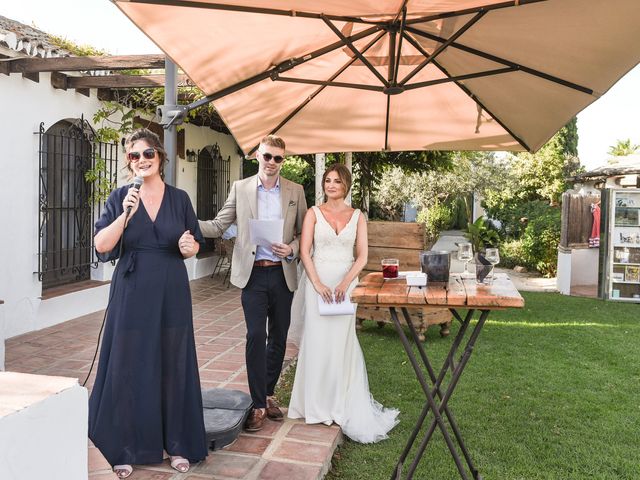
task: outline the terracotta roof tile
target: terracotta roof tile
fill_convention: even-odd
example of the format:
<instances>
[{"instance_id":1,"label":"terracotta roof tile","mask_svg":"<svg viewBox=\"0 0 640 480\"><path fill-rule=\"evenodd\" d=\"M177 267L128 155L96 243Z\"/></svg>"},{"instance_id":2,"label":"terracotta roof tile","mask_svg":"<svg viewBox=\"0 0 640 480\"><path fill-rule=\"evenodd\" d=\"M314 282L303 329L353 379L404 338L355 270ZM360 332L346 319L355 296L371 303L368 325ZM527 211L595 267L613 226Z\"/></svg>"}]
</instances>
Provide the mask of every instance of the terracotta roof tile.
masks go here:
<instances>
[{"instance_id":1,"label":"terracotta roof tile","mask_svg":"<svg viewBox=\"0 0 640 480\"><path fill-rule=\"evenodd\" d=\"M50 57L69 56L70 52L55 45L51 40L51 35L45 32L6 17L0 15L0 48L7 48L23 55L30 56Z\"/></svg>"}]
</instances>

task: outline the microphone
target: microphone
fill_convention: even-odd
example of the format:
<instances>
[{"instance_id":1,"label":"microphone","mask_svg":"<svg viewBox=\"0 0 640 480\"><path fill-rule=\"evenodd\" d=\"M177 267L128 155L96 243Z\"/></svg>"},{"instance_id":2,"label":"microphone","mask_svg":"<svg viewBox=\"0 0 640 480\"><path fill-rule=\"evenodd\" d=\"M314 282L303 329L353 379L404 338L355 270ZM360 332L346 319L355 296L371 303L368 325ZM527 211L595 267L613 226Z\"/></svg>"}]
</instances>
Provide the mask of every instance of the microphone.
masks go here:
<instances>
[{"instance_id":1,"label":"microphone","mask_svg":"<svg viewBox=\"0 0 640 480\"><path fill-rule=\"evenodd\" d=\"M136 176L133 181L133 183L132 187L138 191L139 191L141 187L144 182L144 178L140 176ZM126 210L126 217L128 217L131 211L132 207L133 206L129 206Z\"/></svg>"}]
</instances>

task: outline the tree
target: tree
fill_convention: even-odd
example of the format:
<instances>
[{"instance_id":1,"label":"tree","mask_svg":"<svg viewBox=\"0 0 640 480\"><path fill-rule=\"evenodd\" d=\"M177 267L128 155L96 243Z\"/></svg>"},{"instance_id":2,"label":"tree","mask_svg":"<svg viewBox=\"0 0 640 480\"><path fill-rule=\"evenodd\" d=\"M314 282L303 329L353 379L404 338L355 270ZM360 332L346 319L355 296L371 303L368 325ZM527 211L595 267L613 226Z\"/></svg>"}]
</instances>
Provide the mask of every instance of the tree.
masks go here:
<instances>
[{"instance_id":1,"label":"tree","mask_svg":"<svg viewBox=\"0 0 640 480\"><path fill-rule=\"evenodd\" d=\"M625 140L617 140L617 143L614 145L609 147L608 154L612 156L625 156L630 155L636 153L640 149L640 145L632 145L630 138Z\"/></svg>"},{"instance_id":2,"label":"tree","mask_svg":"<svg viewBox=\"0 0 640 480\"><path fill-rule=\"evenodd\" d=\"M378 186L391 166L396 166L406 173L443 169L451 166L451 153L439 151L410 151L406 152L354 152L353 157L353 171L354 175L353 204L358 206L367 216L370 212L370 195L377 190Z\"/></svg>"},{"instance_id":3,"label":"tree","mask_svg":"<svg viewBox=\"0 0 640 480\"><path fill-rule=\"evenodd\" d=\"M577 130L575 117L564 127L546 144L536 153L519 153L508 158L511 168L511 180L516 180L507 189L502 188L491 195L492 199L499 204L511 202L515 199L524 202L543 199L551 205L555 205L559 203L561 195L569 186L565 179L575 175L582 170L577 155ZM488 206L495 209L496 204Z\"/></svg>"}]
</instances>

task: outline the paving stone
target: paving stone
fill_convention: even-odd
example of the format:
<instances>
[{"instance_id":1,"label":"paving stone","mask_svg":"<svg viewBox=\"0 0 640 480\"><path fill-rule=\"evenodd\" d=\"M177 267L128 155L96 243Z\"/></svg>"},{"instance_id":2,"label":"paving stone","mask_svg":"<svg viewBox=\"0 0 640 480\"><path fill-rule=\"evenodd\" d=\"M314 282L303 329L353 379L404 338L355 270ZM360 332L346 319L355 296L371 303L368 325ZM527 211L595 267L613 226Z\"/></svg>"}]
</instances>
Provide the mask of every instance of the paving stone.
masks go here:
<instances>
[{"instance_id":1,"label":"paving stone","mask_svg":"<svg viewBox=\"0 0 640 480\"><path fill-rule=\"evenodd\" d=\"M224 450L254 455L261 456L271 443L272 439L270 438L265 438L249 436L241 434L234 443Z\"/></svg>"},{"instance_id":2,"label":"paving stone","mask_svg":"<svg viewBox=\"0 0 640 480\"><path fill-rule=\"evenodd\" d=\"M98 449L94 447L88 448L88 471L91 472L103 470L110 470L111 466Z\"/></svg>"},{"instance_id":3,"label":"paving stone","mask_svg":"<svg viewBox=\"0 0 640 480\"><path fill-rule=\"evenodd\" d=\"M321 468L317 466L303 465L273 461L269 461L264 467L260 473L258 478L261 480L282 480L286 479L297 480L315 480L321 477L320 476Z\"/></svg>"},{"instance_id":4,"label":"paving stone","mask_svg":"<svg viewBox=\"0 0 640 480\"><path fill-rule=\"evenodd\" d=\"M201 369L199 373L201 381L218 382L223 382L230 379L234 372L224 371L220 371L204 369Z\"/></svg>"},{"instance_id":5,"label":"paving stone","mask_svg":"<svg viewBox=\"0 0 640 480\"><path fill-rule=\"evenodd\" d=\"M111 471L111 472L89 473L89 480L118 480L118 478L116 474ZM134 477L129 477L132 478Z\"/></svg>"},{"instance_id":6,"label":"paving stone","mask_svg":"<svg viewBox=\"0 0 640 480\"><path fill-rule=\"evenodd\" d=\"M286 440L282 442L273 455L274 458L321 464L332 454L332 448L327 445L318 445L314 444L289 441Z\"/></svg>"},{"instance_id":7,"label":"paving stone","mask_svg":"<svg viewBox=\"0 0 640 480\"><path fill-rule=\"evenodd\" d=\"M285 422L276 422L268 419L264 421L264 425L262 429L256 432L243 432L244 435L248 435L253 436L253 435L261 437L274 437L278 432Z\"/></svg>"},{"instance_id":8,"label":"paving stone","mask_svg":"<svg viewBox=\"0 0 640 480\"><path fill-rule=\"evenodd\" d=\"M128 479L135 480L169 480L173 478L177 472L165 472L153 470L149 470L143 467L142 468L134 466L133 474Z\"/></svg>"},{"instance_id":9,"label":"paving stone","mask_svg":"<svg viewBox=\"0 0 640 480\"><path fill-rule=\"evenodd\" d=\"M336 426L317 425L295 424L287 434L287 438L305 441L319 442L332 444L339 435L341 430Z\"/></svg>"},{"instance_id":10,"label":"paving stone","mask_svg":"<svg viewBox=\"0 0 640 480\"><path fill-rule=\"evenodd\" d=\"M259 461L259 456L246 456L216 452L210 453L206 460L192 468L194 474L208 474L233 478L236 479L242 479L250 472Z\"/></svg>"},{"instance_id":11,"label":"paving stone","mask_svg":"<svg viewBox=\"0 0 640 480\"><path fill-rule=\"evenodd\" d=\"M244 362L233 362L225 361L223 357L222 359L216 359L211 362L207 367L207 369L215 370L228 371L234 372L237 371L242 370L246 367Z\"/></svg>"}]
</instances>

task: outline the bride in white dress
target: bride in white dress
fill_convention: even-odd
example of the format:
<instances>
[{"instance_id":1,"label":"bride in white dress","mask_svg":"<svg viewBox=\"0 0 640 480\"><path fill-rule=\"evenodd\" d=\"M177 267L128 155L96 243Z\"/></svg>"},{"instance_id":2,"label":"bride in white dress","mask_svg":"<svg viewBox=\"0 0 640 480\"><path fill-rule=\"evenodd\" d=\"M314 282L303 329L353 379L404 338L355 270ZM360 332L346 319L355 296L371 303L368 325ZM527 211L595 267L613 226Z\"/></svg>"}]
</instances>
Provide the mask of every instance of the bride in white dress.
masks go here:
<instances>
[{"instance_id":1,"label":"bride in white dress","mask_svg":"<svg viewBox=\"0 0 640 480\"><path fill-rule=\"evenodd\" d=\"M341 426L343 433L353 440L363 443L371 443L387 438L387 434L397 423L398 410L383 408L370 394L364 358L356 335L355 314L324 316L319 315L318 294L326 303L348 301L350 294L357 283L357 277L367 262L368 249L366 220L359 210L351 208L344 201L351 185L351 174L344 165L334 164L326 170L323 179L323 188L327 202L320 207L312 207L305 216L300 243L300 254L306 273L301 279L292 314L303 318L303 329L294 384L288 414L289 418L304 418L307 424L323 423L329 425L334 422ZM296 310L295 306L304 299L303 314ZM356 258L352 257L355 244Z\"/></svg>"}]
</instances>

